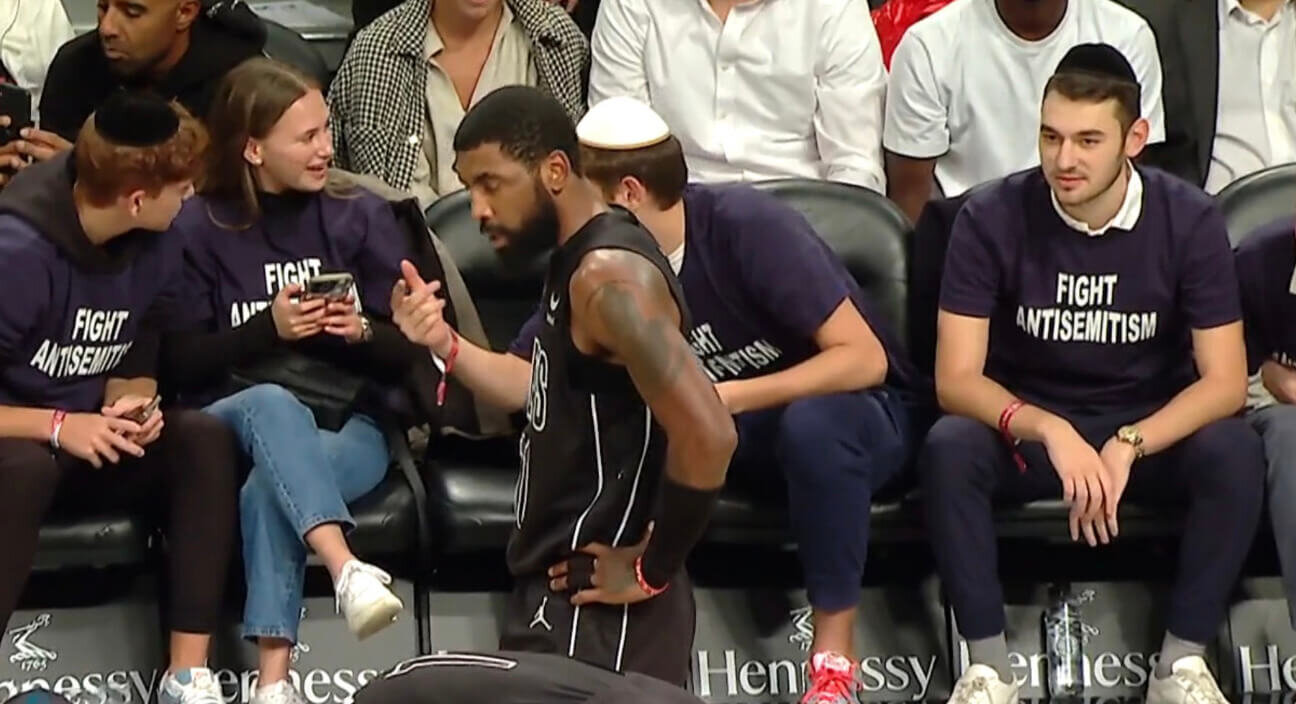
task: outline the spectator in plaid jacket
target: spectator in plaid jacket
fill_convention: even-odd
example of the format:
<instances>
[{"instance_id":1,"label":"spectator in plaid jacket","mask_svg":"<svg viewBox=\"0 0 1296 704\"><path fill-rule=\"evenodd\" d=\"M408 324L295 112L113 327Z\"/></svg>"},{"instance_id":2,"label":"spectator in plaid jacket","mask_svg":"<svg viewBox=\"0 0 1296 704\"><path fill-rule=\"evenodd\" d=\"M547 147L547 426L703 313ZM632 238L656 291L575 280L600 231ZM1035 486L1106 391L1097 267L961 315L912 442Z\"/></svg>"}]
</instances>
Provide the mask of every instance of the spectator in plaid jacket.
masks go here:
<instances>
[{"instance_id":1,"label":"spectator in plaid jacket","mask_svg":"<svg viewBox=\"0 0 1296 704\"><path fill-rule=\"evenodd\" d=\"M336 165L349 171L377 176L393 187L413 193L424 206L443 195L462 188L453 171L453 136L466 110L492 90L510 84L531 84L554 95L576 121L584 112L584 82L589 63L589 43L563 8L542 0L497 0L483 4L472 0L408 0L362 29L341 65L329 94Z\"/></svg>"}]
</instances>

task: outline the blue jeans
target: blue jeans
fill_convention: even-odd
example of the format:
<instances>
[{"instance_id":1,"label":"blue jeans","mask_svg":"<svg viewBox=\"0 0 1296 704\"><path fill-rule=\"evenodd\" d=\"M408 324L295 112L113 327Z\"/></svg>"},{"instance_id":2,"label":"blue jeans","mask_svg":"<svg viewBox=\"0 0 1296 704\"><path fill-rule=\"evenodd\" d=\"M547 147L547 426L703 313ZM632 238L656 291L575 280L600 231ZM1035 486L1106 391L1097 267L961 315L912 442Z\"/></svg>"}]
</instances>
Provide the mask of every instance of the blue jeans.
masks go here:
<instances>
[{"instance_id":1,"label":"blue jeans","mask_svg":"<svg viewBox=\"0 0 1296 704\"><path fill-rule=\"evenodd\" d=\"M355 526L346 505L372 490L384 477L391 457L383 434L372 419L356 414L337 432L318 430L312 412L281 386L263 383L219 400L204 409L230 426L253 467L240 492L240 517L247 592L244 613L243 634L245 638L274 637L295 642L302 608L307 547L302 536L317 526L337 522L345 531Z\"/></svg>"}]
</instances>

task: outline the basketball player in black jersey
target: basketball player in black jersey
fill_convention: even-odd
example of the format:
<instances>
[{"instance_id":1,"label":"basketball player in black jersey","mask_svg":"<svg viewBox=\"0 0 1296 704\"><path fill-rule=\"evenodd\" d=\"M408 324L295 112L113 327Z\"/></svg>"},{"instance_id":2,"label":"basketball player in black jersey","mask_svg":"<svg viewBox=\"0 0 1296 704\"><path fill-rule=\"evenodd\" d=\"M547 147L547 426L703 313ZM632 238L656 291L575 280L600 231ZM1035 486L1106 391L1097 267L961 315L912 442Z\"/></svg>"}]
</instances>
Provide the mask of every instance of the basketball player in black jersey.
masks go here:
<instances>
[{"instance_id":1,"label":"basketball player in black jersey","mask_svg":"<svg viewBox=\"0 0 1296 704\"><path fill-rule=\"evenodd\" d=\"M634 673L622 674L557 655L515 652L481 653L452 652L414 658L400 663L370 682L355 695L356 704L524 704L702 704L701 700L674 686L653 678Z\"/></svg>"},{"instance_id":2,"label":"basketball player in black jersey","mask_svg":"<svg viewBox=\"0 0 1296 704\"><path fill-rule=\"evenodd\" d=\"M492 92L468 112L455 135L456 170L471 193L473 212L496 251L509 259L529 259L552 248L542 302L522 332L530 358L478 348L458 336L441 317L443 302L408 263L393 293L394 320L411 340L428 347L447 370L480 396L511 411L526 408L527 424L520 441L521 469L516 495L516 527L506 555L515 585L501 641L502 649L557 653L618 671L640 672L681 685L686 682L694 625L694 600L683 570L685 558L705 528L737 439L732 420L682 336L690 322L677 281L651 236L626 211L609 211L599 191L582 176L575 127L557 102L532 88L513 86Z\"/></svg>"}]
</instances>

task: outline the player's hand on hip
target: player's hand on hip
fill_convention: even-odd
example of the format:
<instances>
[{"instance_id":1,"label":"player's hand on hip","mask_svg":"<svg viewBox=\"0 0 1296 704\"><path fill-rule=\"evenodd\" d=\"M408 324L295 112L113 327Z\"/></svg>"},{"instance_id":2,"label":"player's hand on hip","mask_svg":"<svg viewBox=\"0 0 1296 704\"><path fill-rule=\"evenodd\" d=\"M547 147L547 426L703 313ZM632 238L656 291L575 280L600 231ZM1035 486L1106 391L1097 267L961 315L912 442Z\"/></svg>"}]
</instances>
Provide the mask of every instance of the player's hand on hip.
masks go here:
<instances>
[{"instance_id":1,"label":"player's hand on hip","mask_svg":"<svg viewBox=\"0 0 1296 704\"><path fill-rule=\"evenodd\" d=\"M321 332L324 328L327 301L323 298L309 299L301 299L302 287L298 284L289 284L281 289L276 295L271 306L271 312L277 334L284 341L295 341L313 336Z\"/></svg>"},{"instance_id":2,"label":"player's hand on hip","mask_svg":"<svg viewBox=\"0 0 1296 704\"><path fill-rule=\"evenodd\" d=\"M59 433L59 446L66 452L89 463L98 470L106 462L116 464L120 462L122 454L143 457L144 449L128 438L141 433L141 425L128 420L90 413L67 414Z\"/></svg>"},{"instance_id":3,"label":"player's hand on hip","mask_svg":"<svg viewBox=\"0 0 1296 704\"><path fill-rule=\"evenodd\" d=\"M1107 498L1110 493L1110 483L1107 470L1098 453L1071 426L1064 432L1046 439L1045 444L1049 458L1061 480L1063 491L1063 499L1070 505L1069 524L1071 539L1078 541L1082 537L1091 546L1109 542L1104 512Z\"/></svg>"},{"instance_id":4,"label":"player's hand on hip","mask_svg":"<svg viewBox=\"0 0 1296 704\"><path fill-rule=\"evenodd\" d=\"M1120 501L1127 486L1133 463L1137 457L1136 448L1113 437L1106 441L1100 453L1109 483L1109 491L1104 508L1104 519L1111 537L1115 538L1119 532L1117 516Z\"/></svg>"},{"instance_id":5,"label":"player's hand on hip","mask_svg":"<svg viewBox=\"0 0 1296 704\"><path fill-rule=\"evenodd\" d=\"M637 603L653 598L640 587L635 571L635 563L644 552L651 536L651 527L637 545L617 548L598 543L587 544L578 551L593 557L593 569L589 581L591 586L575 592L571 597L571 604L578 605L597 603L616 605ZM572 563L576 558L550 568L551 589L567 592Z\"/></svg>"}]
</instances>

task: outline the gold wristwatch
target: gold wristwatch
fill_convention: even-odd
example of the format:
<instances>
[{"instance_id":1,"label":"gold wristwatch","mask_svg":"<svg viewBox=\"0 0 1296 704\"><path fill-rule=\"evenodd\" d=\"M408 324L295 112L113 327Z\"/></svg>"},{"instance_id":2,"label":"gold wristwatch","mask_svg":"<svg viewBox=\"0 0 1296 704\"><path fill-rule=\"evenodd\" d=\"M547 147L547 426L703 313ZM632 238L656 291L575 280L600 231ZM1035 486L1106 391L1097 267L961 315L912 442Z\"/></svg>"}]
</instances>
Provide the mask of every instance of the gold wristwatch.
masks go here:
<instances>
[{"instance_id":1,"label":"gold wristwatch","mask_svg":"<svg viewBox=\"0 0 1296 704\"><path fill-rule=\"evenodd\" d=\"M1115 437L1117 441L1127 444L1134 448L1136 454L1136 458L1142 458L1145 453L1143 446L1143 438L1140 430L1135 425L1126 425L1119 428L1116 432Z\"/></svg>"}]
</instances>

